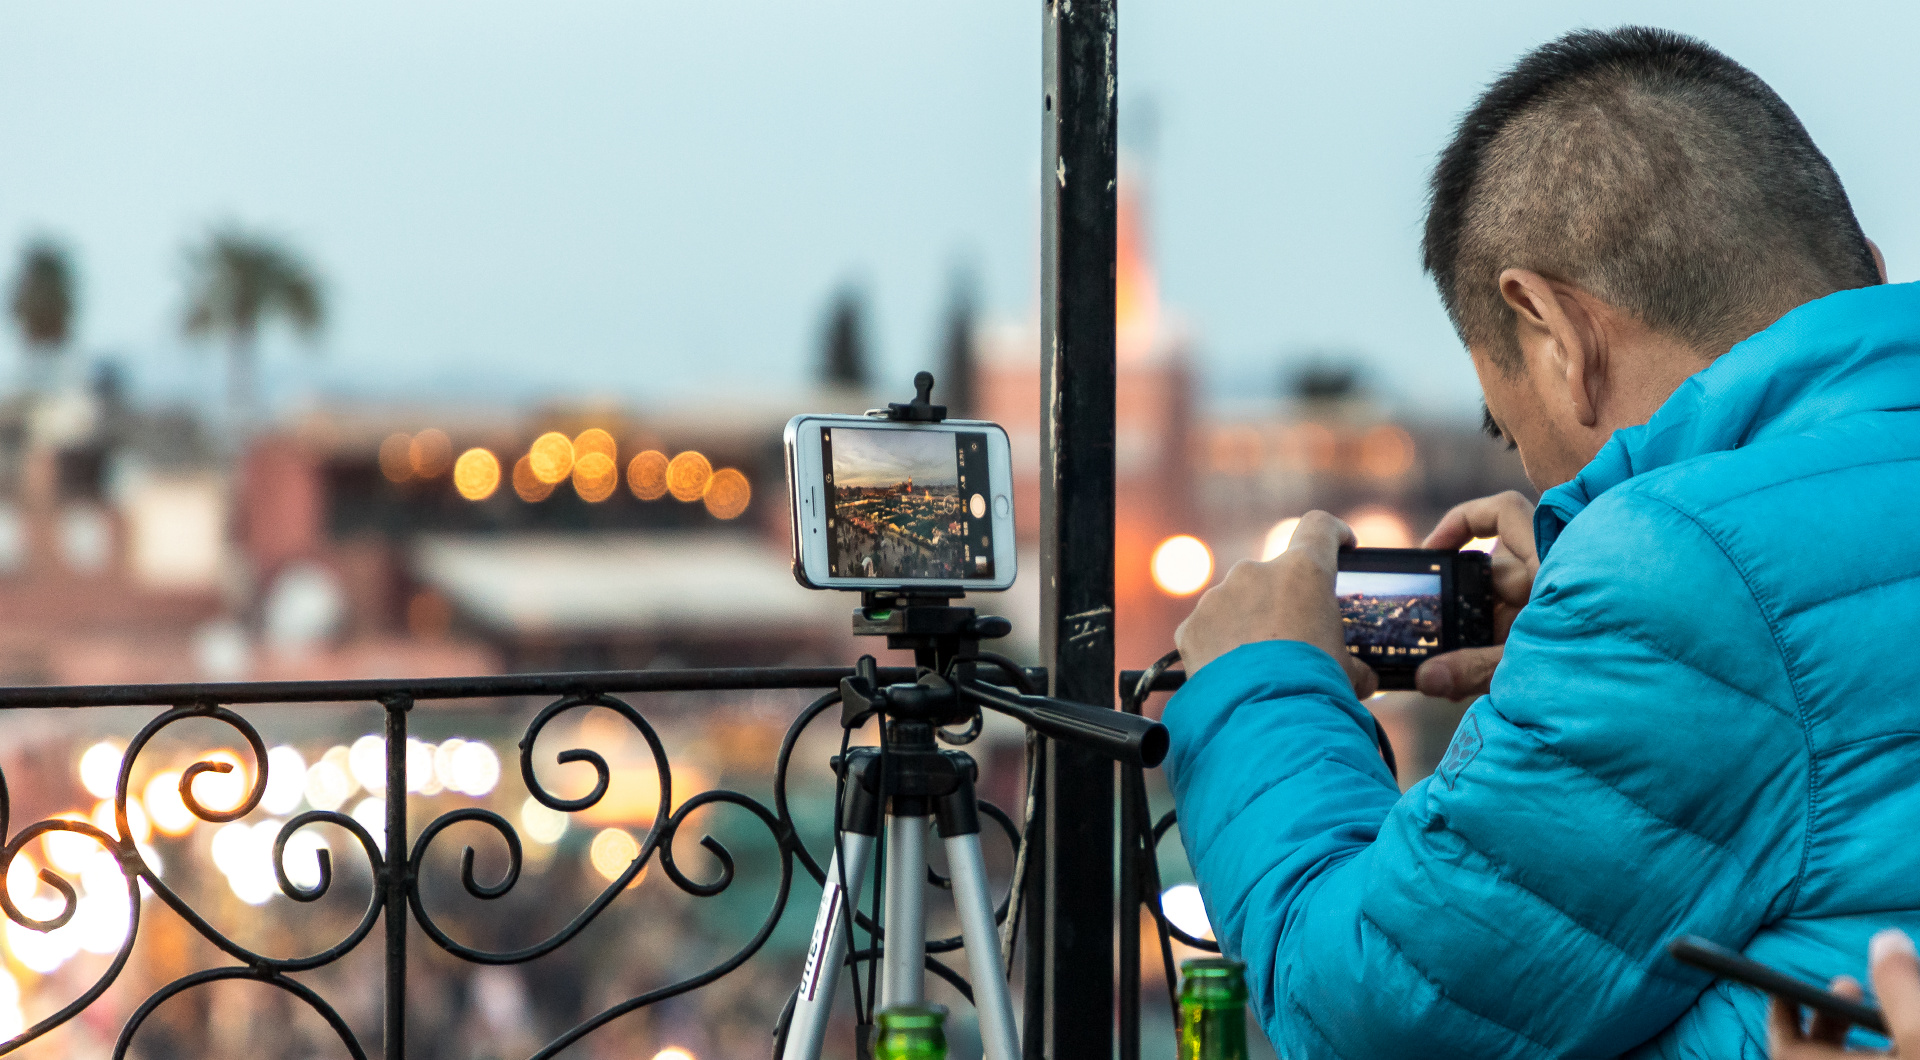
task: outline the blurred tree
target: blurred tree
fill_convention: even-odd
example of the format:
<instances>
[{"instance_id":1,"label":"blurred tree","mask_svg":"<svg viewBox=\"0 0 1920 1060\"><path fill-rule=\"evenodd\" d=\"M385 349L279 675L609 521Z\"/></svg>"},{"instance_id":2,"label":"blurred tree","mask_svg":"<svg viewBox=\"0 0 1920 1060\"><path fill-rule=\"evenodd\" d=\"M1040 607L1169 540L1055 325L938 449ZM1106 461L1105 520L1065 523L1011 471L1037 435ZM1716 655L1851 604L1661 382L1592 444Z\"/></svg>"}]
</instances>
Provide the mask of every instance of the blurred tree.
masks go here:
<instances>
[{"instance_id":1,"label":"blurred tree","mask_svg":"<svg viewBox=\"0 0 1920 1060\"><path fill-rule=\"evenodd\" d=\"M76 288L75 271L67 250L56 241L42 237L30 240L23 250L19 272L13 286L10 307L30 358L30 374L41 378L50 370L69 341L75 312Z\"/></svg>"},{"instance_id":2,"label":"blurred tree","mask_svg":"<svg viewBox=\"0 0 1920 1060\"><path fill-rule=\"evenodd\" d=\"M1335 402L1364 395L1365 388L1358 354L1319 353L1283 369L1283 389L1286 395L1304 402Z\"/></svg>"},{"instance_id":3,"label":"blurred tree","mask_svg":"<svg viewBox=\"0 0 1920 1060\"><path fill-rule=\"evenodd\" d=\"M278 317L302 336L313 336L324 324L325 306L321 282L306 261L290 248L270 237L229 227L212 230L203 244L188 249L188 302L181 328L188 338L222 337L226 342L229 356L229 399L236 422L246 422L255 404L256 343L261 326Z\"/></svg>"},{"instance_id":4,"label":"blurred tree","mask_svg":"<svg viewBox=\"0 0 1920 1060\"><path fill-rule=\"evenodd\" d=\"M865 312L865 296L859 288L850 285L841 288L835 295L829 312L821 363L821 379L826 385L853 388L866 388L870 379L869 356L866 339Z\"/></svg>"},{"instance_id":5,"label":"blurred tree","mask_svg":"<svg viewBox=\"0 0 1920 1060\"><path fill-rule=\"evenodd\" d=\"M934 400L948 408L950 415L964 417L976 414L976 370L974 362L976 309L973 281L970 272L958 271L953 279L944 326L940 363Z\"/></svg>"}]
</instances>

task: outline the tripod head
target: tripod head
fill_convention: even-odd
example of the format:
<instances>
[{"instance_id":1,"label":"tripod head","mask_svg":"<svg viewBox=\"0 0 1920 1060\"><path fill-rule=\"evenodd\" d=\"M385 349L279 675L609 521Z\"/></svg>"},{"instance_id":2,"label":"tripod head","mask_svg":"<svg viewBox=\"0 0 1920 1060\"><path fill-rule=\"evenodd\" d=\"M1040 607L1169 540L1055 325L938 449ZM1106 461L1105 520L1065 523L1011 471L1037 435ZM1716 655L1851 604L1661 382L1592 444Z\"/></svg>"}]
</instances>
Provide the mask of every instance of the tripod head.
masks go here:
<instances>
[{"instance_id":1,"label":"tripod head","mask_svg":"<svg viewBox=\"0 0 1920 1060\"><path fill-rule=\"evenodd\" d=\"M970 675L951 679L937 672L924 672L916 682L880 686L876 681L877 665L872 656L863 656L856 665L856 675L841 680L844 725L850 728L864 723L870 717L879 716L883 722L924 731L928 740L935 728L973 720L983 707L1001 713L1050 738L1084 747L1128 764L1150 769L1160 764L1169 748L1169 737L1164 725L1140 716L1047 697L1027 695L979 681Z\"/></svg>"}]
</instances>

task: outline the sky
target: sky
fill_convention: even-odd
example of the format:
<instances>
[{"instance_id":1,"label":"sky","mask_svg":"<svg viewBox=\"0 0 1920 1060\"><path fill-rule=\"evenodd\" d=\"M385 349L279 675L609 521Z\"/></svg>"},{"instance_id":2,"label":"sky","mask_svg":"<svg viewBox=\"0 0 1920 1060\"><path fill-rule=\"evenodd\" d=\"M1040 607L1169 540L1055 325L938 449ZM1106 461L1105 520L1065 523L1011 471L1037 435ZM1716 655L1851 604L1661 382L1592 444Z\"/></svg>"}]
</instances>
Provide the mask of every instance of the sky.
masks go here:
<instances>
[{"instance_id":1,"label":"sky","mask_svg":"<svg viewBox=\"0 0 1920 1060\"><path fill-rule=\"evenodd\" d=\"M949 486L957 484L958 475L954 433L949 432L834 428L832 432L833 468L836 485L849 487L890 486L911 478L917 486Z\"/></svg>"},{"instance_id":2,"label":"sky","mask_svg":"<svg viewBox=\"0 0 1920 1060\"><path fill-rule=\"evenodd\" d=\"M1437 595L1440 591L1440 576L1436 574L1410 574L1404 573L1340 571L1336 580L1336 594L1342 596L1357 594L1378 597L1417 595Z\"/></svg>"},{"instance_id":3,"label":"sky","mask_svg":"<svg viewBox=\"0 0 1920 1060\"><path fill-rule=\"evenodd\" d=\"M138 396L163 401L218 393L219 357L178 339L184 248L214 224L236 222L298 246L328 282L331 323L313 348L276 335L264 357L270 395L282 405L319 395L406 400L605 398L661 405L744 385L777 396L811 377L830 296L845 283L866 290L879 370L904 380L936 355L944 309L958 284L970 281L989 316L1027 320L1035 308L1039 155L1040 6L1014 3L902 4L863 0L737 0L727 5L601 0L539 5L483 0L50 4L0 0L0 261L10 280L17 246L36 233L67 240L83 273L79 350L125 363ZM1120 11L1122 144L1147 192L1163 303L1187 322L1210 394L1271 394L1284 365L1323 352L1357 359L1378 392L1410 410L1465 416L1478 407L1471 371L1416 260L1425 179L1435 153L1478 90L1524 50L1571 28L1644 21L1703 36L1764 76L1795 109L1839 170L1866 229L1885 249L1894 280L1920 279L1920 138L1908 134L1920 104L1920 5L1680 0L1653 2L1276 4L1266 0L1126 0ZM19 371L12 330L0 342L0 381Z\"/></svg>"}]
</instances>

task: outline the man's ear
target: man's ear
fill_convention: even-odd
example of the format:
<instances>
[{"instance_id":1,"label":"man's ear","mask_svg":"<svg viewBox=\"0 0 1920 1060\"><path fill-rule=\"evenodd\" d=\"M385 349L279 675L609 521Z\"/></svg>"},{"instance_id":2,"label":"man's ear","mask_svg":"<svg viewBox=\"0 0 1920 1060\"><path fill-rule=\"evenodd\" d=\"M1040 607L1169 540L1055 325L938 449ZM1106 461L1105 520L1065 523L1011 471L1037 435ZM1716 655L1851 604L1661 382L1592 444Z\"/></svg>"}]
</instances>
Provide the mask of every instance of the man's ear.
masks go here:
<instances>
[{"instance_id":1,"label":"man's ear","mask_svg":"<svg viewBox=\"0 0 1920 1060\"><path fill-rule=\"evenodd\" d=\"M1889 282L1886 263L1882 252L1875 242L1869 238L1866 242L1873 257L1881 285Z\"/></svg>"},{"instance_id":2,"label":"man's ear","mask_svg":"<svg viewBox=\"0 0 1920 1060\"><path fill-rule=\"evenodd\" d=\"M1525 359L1563 383L1568 403L1581 425L1592 427L1598 422L1599 390L1605 376L1603 344L1593 316L1575 288L1551 281L1532 270L1506 269L1498 277L1500 293L1515 314L1515 337Z\"/></svg>"}]
</instances>

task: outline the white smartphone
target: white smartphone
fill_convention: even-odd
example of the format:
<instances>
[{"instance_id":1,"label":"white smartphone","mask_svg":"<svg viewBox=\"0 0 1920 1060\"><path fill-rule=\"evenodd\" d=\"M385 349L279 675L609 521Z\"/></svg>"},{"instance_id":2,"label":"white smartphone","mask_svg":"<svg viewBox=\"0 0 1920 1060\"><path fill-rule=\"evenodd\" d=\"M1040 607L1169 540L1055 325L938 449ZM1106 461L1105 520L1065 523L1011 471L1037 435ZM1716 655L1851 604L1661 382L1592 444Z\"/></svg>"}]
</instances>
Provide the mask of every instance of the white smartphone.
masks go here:
<instances>
[{"instance_id":1,"label":"white smartphone","mask_svg":"<svg viewBox=\"0 0 1920 1060\"><path fill-rule=\"evenodd\" d=\"M1016 579L1016 563L1010 447L1005 430L987 421L899 422L859 416L801 415L789 421L784 434L792 512L795 576L808 588L859 590L953 588L968 592L1006 590Z\"/></svg>"}]
</instances>

